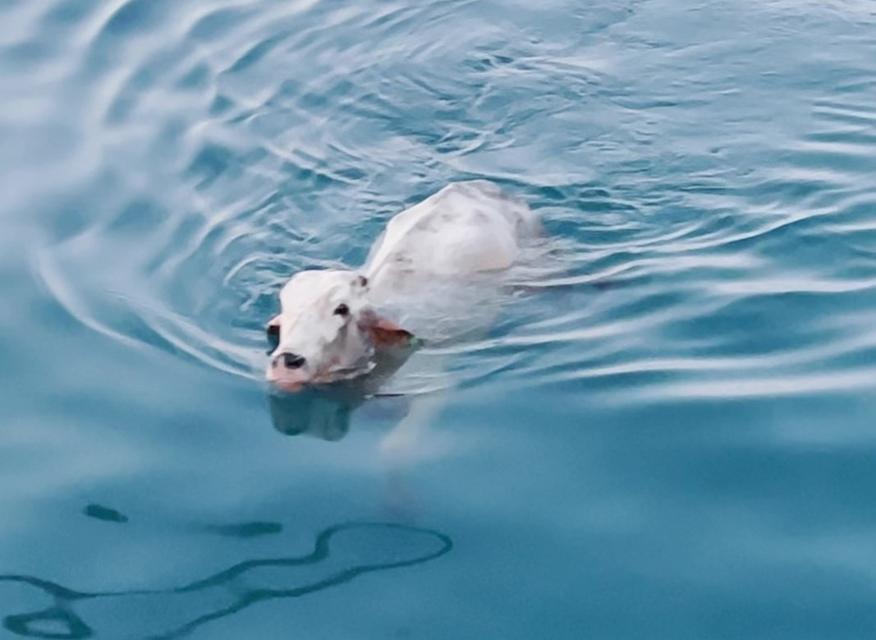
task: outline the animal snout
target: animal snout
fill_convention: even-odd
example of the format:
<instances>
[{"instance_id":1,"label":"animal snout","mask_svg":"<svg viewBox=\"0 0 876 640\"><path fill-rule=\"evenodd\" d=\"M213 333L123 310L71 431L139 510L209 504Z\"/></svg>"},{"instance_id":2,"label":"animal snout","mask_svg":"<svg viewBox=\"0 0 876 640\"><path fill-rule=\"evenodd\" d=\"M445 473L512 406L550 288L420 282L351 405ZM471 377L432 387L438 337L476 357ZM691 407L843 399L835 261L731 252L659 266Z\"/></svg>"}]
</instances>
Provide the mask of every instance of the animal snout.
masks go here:
<instances>
[{"instance_id":1,"label":"animal snout","mask_svg":"<svg viewBox=\"0 0 876 640\"><path fill-rule=\"evenodd\" d=\"M272 363L274 368L282 367L286 369L299 369L305 364L306 360L303 356L293 353L281 353L274 358Z\"/></svg>"}]
</instances>

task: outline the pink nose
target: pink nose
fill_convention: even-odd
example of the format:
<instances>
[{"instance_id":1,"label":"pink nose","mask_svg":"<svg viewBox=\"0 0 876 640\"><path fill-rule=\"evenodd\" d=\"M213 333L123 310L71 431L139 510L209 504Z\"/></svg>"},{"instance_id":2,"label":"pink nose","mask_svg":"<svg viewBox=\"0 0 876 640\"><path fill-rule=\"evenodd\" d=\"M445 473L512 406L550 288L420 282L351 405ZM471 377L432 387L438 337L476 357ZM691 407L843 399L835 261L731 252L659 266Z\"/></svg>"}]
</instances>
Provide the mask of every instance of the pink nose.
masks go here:
<instances>
[{"instance_id":1,"label":"pink nose","mask_svg":"<svg viewBox=\"0 0 876 640\"><path fill-rule=\"evenodd\" d=\"M281 353L274 358L271 365L275 368L282 367L286 369L299 369L305 364L306 360L304 357L293 353Z\"/></svg>"}]
</instances>

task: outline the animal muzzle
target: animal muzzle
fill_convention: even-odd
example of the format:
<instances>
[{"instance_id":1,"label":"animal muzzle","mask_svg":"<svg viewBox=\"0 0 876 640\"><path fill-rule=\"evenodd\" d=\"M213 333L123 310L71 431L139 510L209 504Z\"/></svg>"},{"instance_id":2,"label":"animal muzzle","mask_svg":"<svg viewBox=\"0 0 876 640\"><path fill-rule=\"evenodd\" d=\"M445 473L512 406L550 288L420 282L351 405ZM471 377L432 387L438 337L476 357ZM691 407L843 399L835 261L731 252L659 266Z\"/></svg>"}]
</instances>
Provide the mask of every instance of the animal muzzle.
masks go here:
<instances>
[{"instance_id":1,"label":"animal muzzle","mask_svg":"<svg viewBox=\"0 0 876 640\"><path fill-rule=\"evenodd\" d=\"M311 375L308 370L306 358L298 354L289 352L281 352L273 356L268 366L266 377L268 381L283 391L297 391L304 385L311 381Z\"/></svg>"}]
</instances>

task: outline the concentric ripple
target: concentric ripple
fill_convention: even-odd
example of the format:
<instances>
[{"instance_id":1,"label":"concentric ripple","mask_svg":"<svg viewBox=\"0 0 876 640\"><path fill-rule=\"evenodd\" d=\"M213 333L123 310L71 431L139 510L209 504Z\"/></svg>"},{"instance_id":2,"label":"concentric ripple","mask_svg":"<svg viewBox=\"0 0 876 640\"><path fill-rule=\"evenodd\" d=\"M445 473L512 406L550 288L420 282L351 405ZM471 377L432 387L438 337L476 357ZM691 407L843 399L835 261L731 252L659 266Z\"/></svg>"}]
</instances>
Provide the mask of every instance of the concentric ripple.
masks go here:
<instances>
[{"instance_id":1,"label":"concentric ripple","mask_svg":"<svg viewBox=\"0 0 876 640\"><path fill-rule=\"evenodd\" d=\"M437 350L464 379L604 387L607 401L659 402L674 399L852 392L876 387L876 82L872 75L874 14L861 3L741 3L701 12L668 2L552 3L536 10L517 2L513 13L487 3L447 1L433 3L221 2L131 0L124 2L35 3L4 9L4 18L25 34L50 30L57 38L3 43L5 65L17 56L28 68L7 69L18 94L19 136L28 136L28 122L54 137L31 142L37 161L14 177L30 188L38 171L66 203L45 220L46 235L34 263L41 280L76 319L118 341L160 348L230 373L252 377L262 367L262 323L273 312L276 290L290 274L304 267L360 262L388 217L454 179L491 178L527 200L545 219L550 248L521 270L515 299L488 336ZM56 82L63 103L42 103L38 85ZM840 21L854 24L840 43L827 37Z\"/></svg>"}]
</instances>

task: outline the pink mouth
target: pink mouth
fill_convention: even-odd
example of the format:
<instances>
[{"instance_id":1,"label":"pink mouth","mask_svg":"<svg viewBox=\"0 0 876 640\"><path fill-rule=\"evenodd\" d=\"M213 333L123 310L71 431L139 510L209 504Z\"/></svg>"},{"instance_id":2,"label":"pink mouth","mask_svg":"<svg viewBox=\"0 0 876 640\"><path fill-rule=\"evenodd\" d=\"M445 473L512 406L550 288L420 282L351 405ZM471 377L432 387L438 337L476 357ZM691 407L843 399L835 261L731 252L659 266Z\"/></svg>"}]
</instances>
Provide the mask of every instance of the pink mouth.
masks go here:
<instances>
[{"instance_id":1,"label":"pink mouth","mask_svg":"<svg viewBox=\"0 0 876 640\"><path fill-rule=\"evenodd\" d=\"M267 381L276 388L285 392L297 392L308 383L313 382L300 372L290 371L277 371L269 369L266 376Z\"/></svg>"},{"instance_id":2,"label":"pink mouth","mask_svg":"<svg viewBox=\"0 0 876 640\"><path fill-rule=\"evenodd\" d=\"M270 381L273 386L279 390L285 392L290 393L294 393L300 391L304 386L304 382L294 382L278 381Z\"/></svg>"},{"instance_id":3,"label":"pink mouth","mask_svg":"<svg viewBox=\"0 0 876 640\"><path fill-rule=\"evenodd\" d=\"M311 385L321 385L330 384L348 379L355 376L338 375L329 368L319 370L311 375L306 374L303 369L291 370L274 368L269 365L266 376L268 382L281 391L292 393L299 391L304 387ZM332 365L337 363L333 360Z\"/></svg>"}]
</instances>

